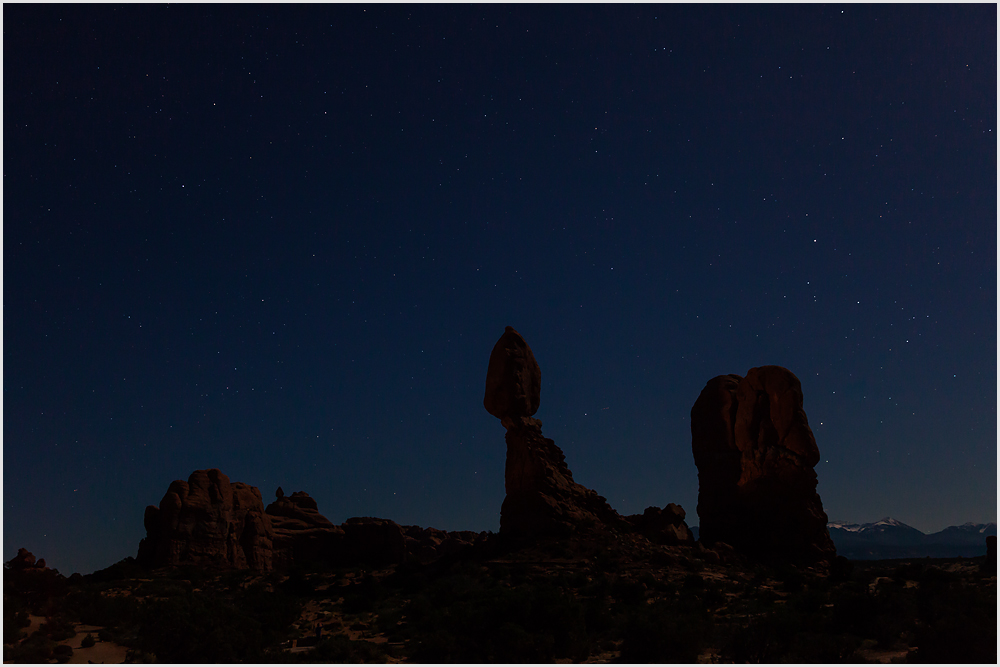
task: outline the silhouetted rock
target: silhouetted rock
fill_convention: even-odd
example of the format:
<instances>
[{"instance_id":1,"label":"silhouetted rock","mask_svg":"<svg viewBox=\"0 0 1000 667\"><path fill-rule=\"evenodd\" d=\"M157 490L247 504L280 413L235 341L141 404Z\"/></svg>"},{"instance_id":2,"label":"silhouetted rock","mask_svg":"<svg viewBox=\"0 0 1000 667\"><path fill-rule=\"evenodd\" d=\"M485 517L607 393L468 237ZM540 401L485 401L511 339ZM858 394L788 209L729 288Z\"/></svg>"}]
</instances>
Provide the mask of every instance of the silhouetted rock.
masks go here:
<instances>
[{"instance_id":1,"label":"silhouetted rock","mask_svg":"<svg viewBox=\"0 0 1000 667\"><path fill-rule=\"evenodd\" d=\"M407 560L412 559L425 564L443 557L454 555L485 541L488 534L484 532L477 533L472 531L446 531L434 528L425 528L417 526L402 526L405 537L405 545Z\"/></svg>"},{"instance_id":2,"label":"silhouetted rock","mask_svg":"<svg viewBox=\"0 0 1000 667\"><path fill-rule=\"evenodd\" d=\"M40 559L36 561L35 556L25 548L21 547L18 551L17 555L13 558L4 564L12 570L37 570L39 571L47 569L46 564L44 559Z\"/></svg>"},{"instance_id":3,"label":"silhouetted rock","mask_svg":"<svg viewBox=\"0 0 1000 667\"><path fill-rule=\"evenodd\" d=\"M344 531L318 512L317 502L304 492L296 492L289 496L285 496L280 486L276 492L276 501L267 506L265 512L269 515L273 529L273 565L275 569L288 569L295 563L324 563L336 561L343 549Z\"/></svg>"},{"instance_id":4,"label":"silhouetted rock","mask_svg":"<svg viewBox=\"0 0 1000 667\"><path fill-rule=\"evenodd\" d=\"M508 537L521 538L553 537L601 526L623 526L624 520L597 493L574 482L563 453L552 440L543 437L539 420L530 417L538 408L540 397L540 369L530 348L518 332L508 326L492 350L487 376L484 405L491 414L499 418L506 429L507 452L505 474L506 496L501 509L500 534Z\"/></svg>"},{"instance_id":5,"label":"silhouetted rock","mask_svg":"<svg viewBox=\"0 0 1000 667\"><path fill-rule=\"evenodd\" d=\"M343 562L384 564L404 562L406 555L405 538L402 528L392 520L368 517L355 517L347 520L341 527L345 533L344 548L342 555Z\"/></svg>"},{"instance_id":6,"label":"silhouetted rock","mask_svg":"<svg viewBox=\"0 0 1000 667\"><path fill-rule=\"evenodd\" d=\"M815 561L833 558L835 549L826 526L827 518L816 490L817 478L813 468L819 462L819 451L803 409L801 386L797 376L777 365L750 369L744 379L734 375L719 376L709 381L691 410L692 449L699 472L699 492L700 540L709 544L720 540L747 554L796 560Z\"/></svg>"},{"instance_id":7,"label":"silhouetted rock","mask_svg":"<svg viewBox=\"0 0 1000 667\"><path fill-rule=\"evenodd\" d=\"M624 517L639 532L653 543L670 546L679 545L689 545L694 543L693 535L684 521L686 514L682 507L674 503L670 503L662 509L655 507L649 507L641 514Z\"/></svg>"},{"instance_id":8,"label":"silhouetted rock","mask_svg":"<svg viewBox=\"0 0 1000 667\"><path fill-rule=\"evenodd\" d=\"M159 506L147 506L144 520L147 536L140 544L137 560L146 567L155 567L193 564L208 568L271 570L272 541L273 531L270 519L265 513L259 489L242 483L231 483L226 475L216 469L194 471L186 482L178 480L171 483Z\"/></svg>"},{"instance_id":9,"label":"silhouetted rock","mask_svg":"<svg viewBox=\"0 0 1000 667\"><path fill-rule=\"evenodd\" d=\"M494 346L489 360L484 401L484 406L489 413L500 419L508 418L529 417L537 411L540 399L540 369L530 348L519 333L507 325L504 333Z\"/></svg>"}]
</instances>

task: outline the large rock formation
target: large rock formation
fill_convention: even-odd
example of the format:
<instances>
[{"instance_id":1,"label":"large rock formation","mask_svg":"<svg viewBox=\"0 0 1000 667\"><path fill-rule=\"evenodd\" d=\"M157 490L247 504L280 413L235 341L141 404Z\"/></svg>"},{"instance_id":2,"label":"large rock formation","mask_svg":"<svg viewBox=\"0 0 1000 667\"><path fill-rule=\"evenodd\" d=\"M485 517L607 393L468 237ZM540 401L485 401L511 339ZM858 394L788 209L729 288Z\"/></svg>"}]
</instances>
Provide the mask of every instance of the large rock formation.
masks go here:
<instances>
[{"instance_id":1,"label":"large rock formation","mask_svg":"<svg viewBox=\"0 0 1000 667\"><path fill-rule=\"evenodd\" d=\"M552 441L542 436L540 421L531 417L539 407L541 378L539 367L530 348L519 333L508 325L491 352L487 375L484 406L489 413L498 418L506 429L507 452L505 474L506 496L501 509L500 535L517 538L554 537L592 528L626 525L621 516L611 508L601 495L574 482L563 453Z\"/></svg>"},{"instance_id":2,"label":"large rock formation","mask_svg":"<svg viewBox=\"0 0 1000 667\"><path fill-rule=\"evenodd\" d=\"M790 371L777 365L750 369L745 378L734 375L717 376L708 382L691 410L692 449L699 472L699 492L700 540L706 543L723 542L746 554L804 561L815 561L832 558L836 552L826 527L827 518L816 490L817 478L813 468L819 462L819 451L805 414L800 382Z\"/></svg>"},{"instance_id":3,"label":"large rock formation","mask_svg":"<svg viewBox=\"0 0 1000 667\"><path fill-rule=\"evenodd\" d=\"M335 561L343 550L344 530L319 513L316 501L304 492L296 492L286 497L279 486L275 500L264 510L270 518L273 529L273 565L275 569L284 570L290 568L294 563L305 564L325 563Z\"/></svg>"},{"instance_id":4,"label":"large rock formation","mask_svg":"<svg viewBox=\"0 0 1000 667\"><path fill-rule=\"evenodd\" d=\"M194 471L186 482L177 480L170 485L159 506L147 506L144 520L147 536L140 544L137 560L146 566L153 567L193 564L209 568L269 571L272 567L272 528L270 518L265 513L259 489L242 483L231 483L226 475L216 469Z\"/></svg>"}]
</instances>

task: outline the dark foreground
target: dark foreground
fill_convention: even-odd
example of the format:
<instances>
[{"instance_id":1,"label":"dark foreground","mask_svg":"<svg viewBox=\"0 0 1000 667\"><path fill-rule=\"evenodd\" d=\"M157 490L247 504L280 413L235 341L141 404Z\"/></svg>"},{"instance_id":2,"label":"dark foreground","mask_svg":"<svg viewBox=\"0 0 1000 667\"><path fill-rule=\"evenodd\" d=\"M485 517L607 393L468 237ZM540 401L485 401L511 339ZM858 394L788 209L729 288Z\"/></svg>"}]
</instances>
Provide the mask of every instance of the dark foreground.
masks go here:
<instances>
[{"instance_id":1,"label":"dark foreground","mask_svg":"<svg viewBox=\"0 0 1000 667\"><path fill-rule=\"evenodd\" d=\"M612 549L576 545L571 554L565 547L523 550L485 549L425 565L407 564L384 568L306 569L287 574L209 573L192 569L146 572L129 559L91 575L65 578L54 571L26 572L4 567L4 662L64 662L74 658L67 645L77 623L95 626L81 644L106 642L125 647L127 660L138 662L618 662L882 662L993 663L997 662L996 571L982 558L837 562L830 573L815 569L754 564L696 548L667 548L640 559ZM45 622L28 637L29 614Z\"/></svg>"}]
</instances>

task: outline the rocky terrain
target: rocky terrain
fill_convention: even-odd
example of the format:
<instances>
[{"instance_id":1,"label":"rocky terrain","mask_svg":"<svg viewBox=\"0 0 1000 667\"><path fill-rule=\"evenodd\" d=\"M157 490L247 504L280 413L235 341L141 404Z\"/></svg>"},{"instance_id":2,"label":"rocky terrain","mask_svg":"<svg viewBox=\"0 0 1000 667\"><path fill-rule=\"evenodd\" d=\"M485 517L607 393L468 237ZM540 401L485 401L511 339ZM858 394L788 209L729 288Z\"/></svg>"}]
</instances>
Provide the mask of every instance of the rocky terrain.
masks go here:
<instances>
[{"instance_id":1,"label":"rocky terrain","mask_svg":"<svg viewBox=\"0 0 1000 667\"><path fill-rule=\"evenodd\" d=\"M996 662L996 538L987 556L972 560L855 563L836 554L816 485L817 445L806 420L800 383L789 370L770 365L710 380L692 407L692 450L699 474L699 540L688 529L685 510L672 502L631 516L620 516L600 494L575 482L560 448L542 434L542 423L533 417L540 404L541 372L530 346L518 332L508 326L490 353L483 407L506 428L505 496L498 533L402 526L386 518L354 517L337 526L327 519L309 493L278 490L265 508L260 491L210 468L171 483L158 506L147 506L138 554L92 575L64 577L23 549L4 566L4 658L13 662L78 661L95 658L174 662L830 662L897 661Z\"/></svg>"}]
</instances>

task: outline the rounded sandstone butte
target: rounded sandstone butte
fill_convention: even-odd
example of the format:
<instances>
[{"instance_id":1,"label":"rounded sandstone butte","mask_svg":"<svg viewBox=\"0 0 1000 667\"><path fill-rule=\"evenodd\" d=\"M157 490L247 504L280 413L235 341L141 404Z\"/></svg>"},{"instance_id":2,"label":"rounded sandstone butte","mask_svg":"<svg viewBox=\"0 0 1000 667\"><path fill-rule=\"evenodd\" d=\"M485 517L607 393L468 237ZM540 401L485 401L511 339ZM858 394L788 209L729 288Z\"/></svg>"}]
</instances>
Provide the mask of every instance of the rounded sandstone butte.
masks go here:
<instances>
[{"instance_id":1,"label":"rounded sandstone butte","mask_svg":"<svg viewBox=\"0 0 1000 667\"><path fill-rule=\"evenodd\" d=\"M541 372L530 348L521 335L508 325L494 347L489 360L484 400L484 406L490 414L500 419L508 418L529 417L537 411L540 401Z\"/></svg>"},{"instance_id":2,"label":"rounded sandstone butte","mask_svg":"<svg viewBox=\"0 0 1000 667\"><path fill-rule=\"evenodd\" d=\"M718 376L707 383L691 411L692 449L699 472L699 493L700 539L706 543L725 542L746 553L787 559L815 561L833 557L835 550L826 528L827 518L816 490L817 478L813 467L819 462L819 451L805 414L800 381L790 370L777 366L764 366L749 370L745 379L735 375Z\"/></svg>"},{"instance_id":3,"label":"rounded sandstone butte","mask_svg":"<svg viewBox=\"0 0 1000 667\"><path fill-rule=\"evenodd\" d=\"M230 483L229 478L217 469L194 471L187 481L177 480L171 483L159 506L148 506L143 519L148 536L141 542L137 559L149 566L156 567L189 564L226 569L250 569L270 572L273 531L269 517L265 514L261 496L257 488L239 482Z\"/></svg>"}]
</instances>

